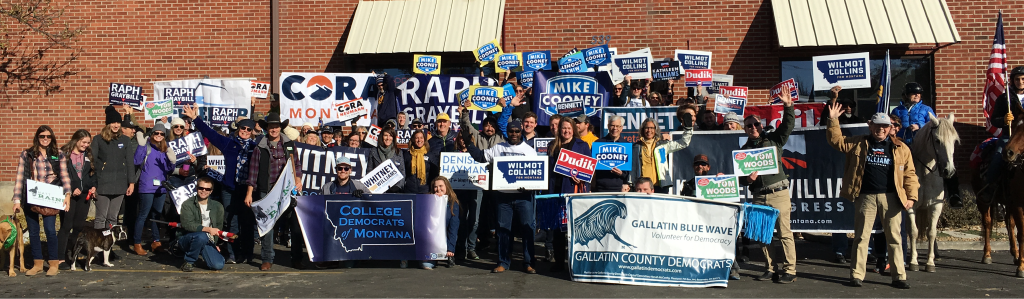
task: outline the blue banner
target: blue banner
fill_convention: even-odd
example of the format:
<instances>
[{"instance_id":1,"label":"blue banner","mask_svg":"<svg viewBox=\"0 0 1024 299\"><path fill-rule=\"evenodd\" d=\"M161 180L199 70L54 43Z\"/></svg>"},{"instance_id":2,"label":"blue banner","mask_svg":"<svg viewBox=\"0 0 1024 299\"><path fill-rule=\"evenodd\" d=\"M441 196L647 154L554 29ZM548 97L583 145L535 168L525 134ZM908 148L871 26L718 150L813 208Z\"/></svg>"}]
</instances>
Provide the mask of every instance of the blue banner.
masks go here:
<instances>
[{"instance_id":1,"label":"blue banner","mask_svg":"<svg viewBox=\"0 0 1024 299\"><path fill-rule=\"evenodd\" d=\"M524 69L526 72L530 72L540 70L551 70L551 58L550 51L537 51L535 52L523 52Z\"/></svg>"},{"instance_id":2,"label":"blue banner","mask_svg":"<svg viewBox=\"0 0 1024 299\"><path fill-rule=\"evenodd\" d=\"M631 171L632 162L633 156L632 143L594 142L592 146L592 156L599 161L595 170L610 170L613 168L617 168L622 171Z\"/></svg>"},{"instance_id":3,"label":"blue banner","mask_svg":"<svg viewBox=\"0 0 1024 299\"><path fill-rule=\"evenodd\" d=\"M304 238L307 242L310 260L314 262L349 260L443 260L447 251L444 213L448 212L445 199L431 194L365 194L360 198L349 195L298 196L296 209Z\"/></svg>"},{"instance_id":4,"label":"blue banner","mask_svg":"<svg viewBox=\"0 0 1024 299\"><path fill-rule=\"evenodd\" d=\"M606 65L611 61L611 58L607 44L595 47L588 48L583 51L585 57L586 63L589 67L594 67Z\"/></svg>"},{"instance_id":5,"label":"blue banner","mask_svg":"<svg viewBox=\"0 0 1024 299\"><path fill-rule=\"evenodd\" d=\"M396 86L399 110L407 113L411 119L419 118L432 129L434 121L440 113L447 113L452 118L452 127L457 128L458 118L457 106L461 103L459 93L468 89L471 85L496 86L495 82L490 78L468 75L416 75ZM480 111L469 111L471 121L475 124L480 124L487 114Z\"/></svg>"},{"instance_id":6,"label":"blue banner","mask_svg":"<svg viewBox=\"0 0 1024 299\"><path fill-rule=\"evenodd\" d=\"M568 74L537 71L535 76L533 108L538 117L538 125L549 125L549 117L558 113L556 103L583 100L584 104L584 113L590 117L592 123L597 123L601 116L599 107L607 107L613 84L607 72Z\"/></svg>"},{"instance_id":7,"label":"blue banner","mask_svg":"<svg viewBox=\"0 0 1024 299\"><path fill-rule=\"evenodd\" d=\"M559 73L579 73L586 72L587 68L587 65L585 61L585 57L582 52L577 52L566 56L562 58L558 61Z\"/></svg>"},{"instance_id":8,"label":"blue banner","mask_svg":"<svg viewBox=\"0 0 1024 299\"><path fill-rule=\"evenodd\" d=\"M322 186L333 181L336 177L335 161L339 157L343 156L348 158L351 162L352 169L350 178L356 180L360 179L373 169L368 169L371 150L366 148L353 148L338 146L325 149L318 146L301 143L295 143L296 150L299 160L299 167L302 171L301 181L303 195L319 195Z\"/></svg>"}]
</instances>

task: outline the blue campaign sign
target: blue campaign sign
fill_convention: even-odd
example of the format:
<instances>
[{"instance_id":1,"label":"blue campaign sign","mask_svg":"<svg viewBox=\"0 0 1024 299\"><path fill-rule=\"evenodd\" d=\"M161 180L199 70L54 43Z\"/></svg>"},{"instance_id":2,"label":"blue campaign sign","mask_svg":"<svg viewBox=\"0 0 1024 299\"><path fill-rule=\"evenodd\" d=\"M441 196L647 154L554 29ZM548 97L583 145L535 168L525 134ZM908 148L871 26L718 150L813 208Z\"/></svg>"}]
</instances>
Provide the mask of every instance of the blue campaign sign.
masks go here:
<instances>
[{"instance_id":1,"label":"blue campaign sign","mask_svg":"<svg viewBox=\"0 0 1024 299\"><path fill-rule=\"evenodd\" d=\"M711 63L712 52L684 50L676 50L674 60L678 61L683 70L694 69L711 69L710 61Z\"/></svg>"},{"instance_id":2,"label":"blue campaign sign","mask_svg":"<svg viewBox=\"0 0 1024 299\"><path fill-rule=\"evenodd\" d=\"M501 87L503 92L502 98L506 101L506 105L511 105L513 99L516 95L515 87L512 83L507 83Z\"/></svg>"},{"instance_id":3,"label":"blue campaign sign","mask_svg":"<svg viewBox=\"0 0 1024 299\"><path fill-rule=\"evenodd\" d=\"M537 71L535 75L533 109L537 116L538 125L549 125L549 117L558 113L556 103L576 101L583 101L584 113L592 118L591 122L596 123L600 118L600 108L608 106L608 101L613 85L607 72L567 74Z\"/></svg>"},{"instance_id":4,"label":"blue campaign sign","mask_svg":"<svg viewBox=\"0 0 1024 299\"><path fill-rule=\"evenodd\" d=\"M632 161L632 143L627 143L595 142L592 146L592 157L598 160L597 170L611 170L613 167L623 171L631 171Z\"/></svg>"},{"instance_id":5,"label":"blue campaign sign","mask_svg":"<svg viewBox=\"0 0 1024 299\"><path fill-rule=\"evenodd\" d=\"M523 71L525 72L521 72L517 73L517 79L520 85L524 87L524 88L528 88L533 87L534 77L534 71Z\"/></svg>"},{"instance_id":6,"label":"blue campaign sign","mask_svg":"<svg viewBox=\"0 0 1024 299\"><path fill-rule=\"evenodd\" d=\"M564 73L581 73L586 71L587 67L584 56L582 52L576 52L560 59L558 63L559 68L559 72Z\"/></svg>"},{"instance_id":7,"label":"blue campaign sign","mask_svg":"<svg viewBox=\"0 0 1024 299\"><path fill-rule=\"evenodd\" d=\"M504 53L497 57L496 67L500 71L511 71L518 68L522 67L522 58L521 53Z\"/></svg>"},{"instance_id":8,"label":"blue campaign sign","mask_svg":"<svg viewBox=\"0 0 1024 299\"><path fill-rule=\"evenodd\" d=\"M588 48L583 51L587 65L590 67L594 67L601 66L608 64L611 60L611 55L607 45L602 45L596 47Z\"/></svg>"},{"instance_id":9,"label":"blue campaign sign","mask_svg":"<svg viewBox=\"0 0 1024 299\"><path fill-rule=\"evenodd\" d=\"M535 52L523 52L524 70L528 72L532 71L543 70L551 70L551 58L550 51L537 51Z\"/></svg>"}]
</instances>

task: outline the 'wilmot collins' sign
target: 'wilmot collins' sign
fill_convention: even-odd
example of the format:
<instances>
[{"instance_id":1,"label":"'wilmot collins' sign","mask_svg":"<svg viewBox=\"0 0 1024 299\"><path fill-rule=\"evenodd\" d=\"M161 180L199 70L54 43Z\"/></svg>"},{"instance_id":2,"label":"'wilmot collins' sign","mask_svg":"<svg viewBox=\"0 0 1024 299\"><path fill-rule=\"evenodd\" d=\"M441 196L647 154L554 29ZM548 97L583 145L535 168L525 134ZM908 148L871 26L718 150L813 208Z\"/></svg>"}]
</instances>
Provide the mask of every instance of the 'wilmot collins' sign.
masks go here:
<instances>
[{"instance_id":1,"label":"'wilmot collins' sign","mask_svg":"<svg viewBox=\"0 0 1024 299\"><path fill-rule=\"evenodd\" d=\"M814 82L814 91L828 90L835 85L840 85L844 88L871 88L870 71L870 61L868 52L859 53L819 56L813 56Z\"/></svg>"}]
</instances>

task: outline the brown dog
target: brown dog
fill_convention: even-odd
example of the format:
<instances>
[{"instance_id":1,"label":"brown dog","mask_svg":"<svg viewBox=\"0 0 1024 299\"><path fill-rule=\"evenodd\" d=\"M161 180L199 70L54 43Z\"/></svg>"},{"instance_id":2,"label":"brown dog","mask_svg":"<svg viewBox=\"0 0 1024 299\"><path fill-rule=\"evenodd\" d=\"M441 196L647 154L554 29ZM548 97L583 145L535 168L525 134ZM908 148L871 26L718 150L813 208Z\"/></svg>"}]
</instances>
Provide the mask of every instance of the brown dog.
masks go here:
<instances>
[{"instance_id":1,"label":"brown dog","mask_svg":"<svg viewBox=\"0 0 1024 299\"><path fill-rule=\"evenodd\" d=\"M20 261L20 268L22 273L27 271L24 261L24 253L23 234L17 226L19 221L14 217L10 215L0 216L0 243L5 242L13 233L15 237L14 243L12 247L4 249L2 244L0 244L0 248L10 253L6 255L0 254L0 262L3 256L9 256L9 262L8 277L14 277L17 275L14 268L17 250L18 261ZM5 219L9 221L2 221Z\"/></svg>"}]
</instances>

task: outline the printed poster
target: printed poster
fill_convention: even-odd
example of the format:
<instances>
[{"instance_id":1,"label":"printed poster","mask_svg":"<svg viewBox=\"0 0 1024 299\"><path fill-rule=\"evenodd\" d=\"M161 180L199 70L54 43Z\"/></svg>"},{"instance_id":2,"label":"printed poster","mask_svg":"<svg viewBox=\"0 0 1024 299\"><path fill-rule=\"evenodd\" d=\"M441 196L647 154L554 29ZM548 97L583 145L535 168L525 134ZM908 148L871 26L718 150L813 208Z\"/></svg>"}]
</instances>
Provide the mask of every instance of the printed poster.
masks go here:
<instances>
[{"instance_id":1,"label":"printed poster","mask_svg":"<svg viewBox=\"0 0 1024 299\"><path fill-rule=\"evenodd\" d=\"M721 176L695 176L696 197L705 199L728 202L740 202L739 182L737 176L733 175L725 175Z\"/></svg>"},{"instance_id":2,"label":"printed poster","mask_svg":"<svg viewBox=\"0 0 1024 299\"><path fill-rule=\"evenodd\" d=\"M775 84L770 90L770 97L772 100L772 104L781 104L781 94L787 91L791 92L790 93L791 99L795 102L799 101L799 94L798 83L792 78Z\"/></svg>"},{"instance_id":3,"label":"printed poster","mask_svg":"<svg viewBox=\"0 0 1024 299\"><path fill-rule=\"evenodd\" d=\"M493 157L493 167L492 190L517 190L520 188L524 188L528 190L548 190L548 158L545 156L506 156L504 157Z\"/></svg>"},{"instance_id":4,"label":"printed poster","mask_svg":"<svg viewBox=\"0 0 1024 299\"><path fill-rule=\"evenodd\" d=\"M441 66L441 56L427 55L414 54L414 61L413 70L415 74L425 74L436 75L440 74Z\"/></svg>"},{"instance_id":5,"label":"printed poster","mask_svg":"<svg viewBox=\"0 0 1024 299\"><path fill-rule=\"evenodd\" d=\"M282 120L289 119L291 124L314 123L319 123L321 119L326 126L338 126L347 125L351 122L364 127L376 122L376 112L377 100L370 94L371 88L376 89L376 75L369 73L299 73L283 72L280 77L280 111ZM351 109L366 109L367 113L353 113L360 116L353 119ZM365 108L355 107L352 101L370 99L374 99L359 103Z\"/></svg>"},{"instance_id":6,"label":"printed poster","mask_svg":"<svg viewBox=\"0 0 1024 299\"><path fill-rule=\"evenodd\" d=\"M709 69L687 69L684 74L686 87L694 87L709 86L713 78L713 70Z\"/></svg>"},{"instance_id":7,"label":"printed poster","mask_svg":"<svg viewBox=\"0 0 1024 299\"><path fill-rule=\"evenodd\" d=\"M645 79L652 78L651 69L650 69L653 59L648 48L621 55L614 55L612 59L617 70L624 76L629 74L634 79Z\"/></svg>"},{"instance_id":8,"label":"printed poster","mask_svg":"<svg viewBox=\"0 0 1024 299\"><path fill-rule=\"evenodd\" d=\"M507 72L516 71L517 69L521 69L523 60L522 53L520 52L513 53L502 53L498 58L496 64L496 72Z\"/></svg>"},{"instance_id":9,"label":"printed poster","mask_svg":"<svg viewBox=\"0 0 1024 299\"><path fill-rule=\"evenodd\" d=\"M490 174L488 163L480 163L471 157L469 153L461 153L441 152L440 175L448 178L451 183L453 189L462 190L489 190Z\"/></svg>"},{"instance_id":10,"label":"printed poster","mask_svg":"<svg viewBox=\"0 0 1024 299\"><path fill-rule=\"evenodd\" d=\"M500 112L503 107L499 105L499 101L504 95L505 91L503 87L481 86L471 86L469 89L469 100L471 104L467 109L472 110L489 111Z\"/></svg>"},{"instance_id":11,"label":"printed poster","mask_svg":"<svg viewBox=\"0 0 1024 299\"><path fill-rule=\"evenodd\" d=\"M189 80L158 81L153 83L154 91L154 102L169 99L174 103L175 115L180 116L184 105L195 104L199 109L199 117L210 126L225 129L240 117L252 118L251 114L252 98L252 81L248 79L193 79ZM301 123L293 120L292 123Z\"/></svg>"},{"instance_id":12,"label":"printed poster","mask_svg":"<svg viewBox=\"0 0 1024 299\"><path fill-rule=\"evenodd\" d=\"M651 67L653 80L658 81L676 80L681 76L679 62L677 61L664 61L660 62L655 62L651 64Z\"/></svg>"},{"instance_id":13,"label":"printed poster","mask_svg":"<svg viewBox=\"0 0 1024 299\"><path fill-rule=\"evenodd\" d=\"M126 105L140 111L144 100L142 93L142 87L117 83L110 83L109 92L109 104L117 106L122 105Z\"/></svg>"},{"instance_id":14,"label":"printed poster","mask_svg":"<svg viewBox=\"0 0 1024 299\"><path fill-rule=\"evenodd\" d=\"M269 89L270 84L269 82L255 81L250 81L251 86L252 94L254 98L262 99L266 99L269 94Z\"/></svg>"},{"instance_id":15,"label":"printed poster","mask_svg":"<svg viewBox=\"0 0 1024 299\"><path fill-rule=\"evenodd\" d=\"M388 190L392 186L404 178L403 173L391 160L387 160L371 171L365 177L359 180L374 194L381 194Z\"/></svg>"},{"instance_id":16,"label":"printed poster","mask_svg":"<svg viewBox=\"0 0 1024 299\"><path fill-rule=\"evenodd\" d=\"M525 72L531 72L539 70L551 70L551 56L550 51L537 51L535 52L523 52L523 57L524 63L523 67Z\"/></svg>"},{"instance_id":17,"label":"printed poster","mask_svg":"<svg viewBox=\"0 0 1024 299\"><path fill-rule=\"evenodd\" d=\"M858 53L818 56L812 58L814 72L814 91L822 91L831 89L834 85L841 85L844 89L865 88L871 88L870 67L869 52Z\"/></svg>"},{"instance_id":18,"label":"printed poster","mask_svg":"<svg viewBox=\"0 0 1024 299\"><path fill-rule=\"evenodd\" d=\"M584 54L581 52L576 52L566 56L558 60L559 73L582 73L587 71L587 67Z\"/></svg>"},{"instance_id":19,"label":"printed poster","mask_svg":"<svg viewBox=\"0 0 1024 299\"><path fill-rule=\"evenodd\" d=\"M747 95L748 87L731 86L723 86L719 88L720 93L716 95L715 106L714 111L719 114L728 114L729 112L733 112L743 118L747 100Z\"/></svg>"},{"instance_id":20,"label":"printed poster","mask_svg":"<svg viewBox=\"0 0 1024 299\"><path fill-rule=\"evenodd\" d=\"M739 175L747 176L756 171L760 175L777 174L779 167L777 164L778 154L775 147L766 147L754 149L742 149L732 151L733 165L733 173Z\"/></svg>"},{"instance_id":21,"label":"printed poster","mask_svg":"<svg viewBox=\"0 0 1024 299\"><path fill-rule=\"evenodd\" d=\"M145 102L144 108L145 114L145 120L155 120L160 119L163 117L169 117L173 115L174 110L174 106L171 100L168 99L160 101L149 101Z\"/></svg>"},{"instance_id":22,"label":"printed poster","mask_svg":"<svg viewBox=\"0 0 1024 299\"><path fill-rule=\"evenodd\" d=\"M168 149L174 151L176 159L175 163L178 164L183 163L189 159L189 153L196 157L206 155L208 150L204 141L201 133L197 131L198 132L193 132L181 138L167 142L168 144Z\"/></svg>"},{"instance_id":23,"label":"printed poster","mask_svg":"<svg viewBox=\"0 0 1024 299\"><path fill-rule=\"evenodd\" d=\"M595 68L601 66L609 64L611 60L611 55L607 45L600 45L592 48L588 48L582 51L584 55L587 66L591 68Z\"/></svg>"},{"instance_id":24,"label":"printed poster","mask_svg":"<svg viewBox=\"0 0 1024 299\"><path fill-rule=\"evenodd\" d=\"M565 149L559 151L559 152L554 169L554 173L560 174L572 178L576 178L583 181L591 182L597 164L597 160L589 156L578 153Z\"/></svg>"},{"instance_id":25,"label":"printed poster","mask_svg":"<svg viewBox=\"0 0 1024 299\"><path fill-rule=\"evenodd\" d=\"M592 146L592 155L597 161L597 165L596 170L612 170L612 168L617 168L622 171L632 171L632 162L633 144L629 143L594 142Z\"/></svg>"},{"instance_id":26,"label":"printed poster","mask_svg":"<svg viewBox=\"0 0 1024 299\"><path fill-rule=\"evenodd\" d=\"M26 179L26 198L28 204L51 208L53 208L61 211L65 210L64 203L65 196L63 187L30 179Z\"/></svg>"},{"instance_id":27,"label":"printed poster","mask_svg":"<svg viewBox=\"0 0 1024 299\"><path fill-rule=\"evenodd\" d=\"M685 50L675 50L675 55L672 60L679 62L681 68L685 70L696 69L711 69L711 62L712 52Z\"/></svg>"},{"instance_id":28,"label":"printed poster","mask_svg":"<svg viewBox=\"0 0 1024 299\"><path fill-rule=\"evenodd\" d=\"M480 65L482 67L494 60L503 53L503 52L498 41L496 39L482 45L473 52L473 53Z\"/></svg>"}]
</instances>

